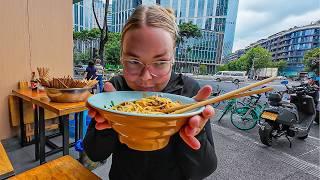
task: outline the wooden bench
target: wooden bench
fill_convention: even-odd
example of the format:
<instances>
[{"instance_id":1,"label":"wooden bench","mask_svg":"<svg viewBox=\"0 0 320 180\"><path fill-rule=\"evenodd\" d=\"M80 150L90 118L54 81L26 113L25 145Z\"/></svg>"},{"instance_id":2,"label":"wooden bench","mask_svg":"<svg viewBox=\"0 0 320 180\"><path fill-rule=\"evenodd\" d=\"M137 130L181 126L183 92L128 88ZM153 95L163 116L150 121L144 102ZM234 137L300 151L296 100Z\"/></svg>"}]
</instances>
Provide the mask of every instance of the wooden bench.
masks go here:
<instances>
[{"instance_id":1,"label":"wooden bench","mask_svg":"<svg viewBox=\"0 0 320 180\"><path fill-rule=\"evenodd\" d=\"M2 144L1 143L0 141L0 179L4 179L9 177L13 175L14 175L14 170L12 165Z\"/></svg>"},{"instance_id":2,"label":"wooden bench","mask_svg":"<svg viewBox=\"0 0 320 180\"><path fill-rule=\"evenodd\" d=\"M29 179L27 180L50 179L57 179L62 180L66 179L75 180L75 179L79 180L83 179L84 180L88 179L89 180L101 179L93 173L80 164L77 160L73 159L71 156L67 155L46 163L44 164L22 173L12 177L9 179L16 180L22 180Z\"/></svg>"}]
</instances>

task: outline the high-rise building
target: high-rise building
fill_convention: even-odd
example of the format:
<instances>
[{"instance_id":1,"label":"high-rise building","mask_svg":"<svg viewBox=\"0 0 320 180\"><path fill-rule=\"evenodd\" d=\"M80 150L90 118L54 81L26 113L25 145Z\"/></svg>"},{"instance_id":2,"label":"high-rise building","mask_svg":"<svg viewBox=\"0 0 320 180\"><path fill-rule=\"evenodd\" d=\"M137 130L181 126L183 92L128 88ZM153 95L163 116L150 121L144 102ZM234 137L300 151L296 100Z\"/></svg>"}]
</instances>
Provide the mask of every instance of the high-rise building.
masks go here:
<instances>
[{"instance_id":1,"label":"high-rise building","mask_svg":"<svg viewBox=\"0 0 320 180\"><path fill-rule=\"evenodd\" d=\"M202 33L202 37L194 39L192 38L177 46L175 69L177 71L192 72L199 67L201 63L207 66L207 73L213 73L216 65L221 63L221 58L232 52L234 34L239 0L113 0L112 30L116 32L120 32L129 16L130 16L135 7L141 4L159 4L164 7L168 7L174 9L178 24L185 22L190 22L190 21L198 26Z\"/></svg>"},{"instance_id":2,"label":"high-rise building","mask_svg":"<svg viewBox=\"0 0 320 180\"><path fill-rule=\"evenodd\" d=\"M311 49L318 48L320 47L320 20L315 22L304 26L298 27L296 26L287 30L282 31L272 35L265 39L258 40L257 42L251 44L245 48L246 51L253 47L255 47L259 45L271 52L273 61L286 60L289 66L284 70L283 74L287 76L295 75L299 72L304 70L303 60L305 52Z\"/></svg>"},{"instance_id":3,"label":"high-rise building","mask_svg":"<svg viewBox=\"0 0 320 180\"><path fill-rule=\"evenodd\" d=\"M92 0L82 0L78 2L73 4L73 12L74 16L73 17L74 31L80 31L85 29L90 30L88 29L96 28L98 27L93 14L92 4ZM103 0L94 0L95 6L95 10L99 24L102 25L103 23L105 11L105 1ZM107 17L108 19L107 23L109 28L110 26L111 28L112 20L111 9L112 9L110 4L108 8L109 13Z\"/></svg>"},{"instance_id":4,"label":"high-rise building","mask_svg":"<svg viewBox=\"0 0 320 180\"><path fill-rule=\"evenodd\" d=\"M92 10L90 1L86 1L84 0L73 4L73 25L74 31L80 31L86 29L92 29Z\"/></svg>"},{"instance_id":5,"label":"high-rise building","mask_svg":"<svg viewBox=\"0 0 320 180\"><path fill-rule=\"evenodd\" d=\"M81 0L77 1L74 1L73 8L73 23L74 31L76 31L89 30L94 28L98 28L98 26L93 13L93 9L92 4L93 0ZM91 56L94 52L93 48L96 49L99 47L99 39L96 39L89 42L81 40L74 40L74 47L75 51L83 53L89 53ZM98 22L101 27L102 28L104 21L105 10L106 2L103 0L94 0L94 7L97 19ZM107 19L108 30L110 31L111 30L112 18L111 9L112 11L112 5L109 3Z\"/></svg>"}]
</instances>

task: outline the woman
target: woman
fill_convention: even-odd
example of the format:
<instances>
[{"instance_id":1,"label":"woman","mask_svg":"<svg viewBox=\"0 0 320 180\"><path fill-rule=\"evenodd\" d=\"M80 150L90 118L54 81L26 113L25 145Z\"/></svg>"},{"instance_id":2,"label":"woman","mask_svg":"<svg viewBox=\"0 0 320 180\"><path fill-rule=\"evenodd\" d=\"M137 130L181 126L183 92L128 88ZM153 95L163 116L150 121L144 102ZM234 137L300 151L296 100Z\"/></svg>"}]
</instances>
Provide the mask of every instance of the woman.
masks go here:
<instances>
[{"instance_id":1,"label":"woman","mask_svg":"<svg viewBox=\"0 0 320 180\"><path fill-rule=\"evenodd\" d=\"M84 142L85 151L90 159L94 161L106 160L112 153L112 164L109 176L110 179L159 179L163 180L178 179L201 179L207 177L216 169L217 163L209 118L213 117L214 111L211 106L207 106L201 115L191 117L186 125L176 134L172 136L168 145L162 149L148 152L138 151L129 148L124 144L120 144L117 133L111 127L107 121L89 107L89 115L96 118L89 126ZM212 90L210 86L206 86L201 89L196 81L188 77L182 75L178 75L172 72L172 66L174 62L175 44L178 34L178 29L172 11L166 9L159 6L139 6L128 20L122 31L121 48L121 62L123 65L123 76L119 76L113 77L110 81L105 84L105 91L125 90L142 91L151 91L171 93L195 98L197 100L202 100L206 98L210 95Z\"/></svg>"},{"instance_id":2,"label":"woman","mask_svg":"<svg viewBox=\"0 0 320 180\"><path fill-rule=\"evenodd\" d=\"M86 80L90 80L95 79L97 75L96 74L96 69L94 65L93 61L89 61L88 66L86 69L85 74L84 72L84 77ZM96 86L92 88L91 93L94 94L96 87Z\"/></svg>"}]
</instances>

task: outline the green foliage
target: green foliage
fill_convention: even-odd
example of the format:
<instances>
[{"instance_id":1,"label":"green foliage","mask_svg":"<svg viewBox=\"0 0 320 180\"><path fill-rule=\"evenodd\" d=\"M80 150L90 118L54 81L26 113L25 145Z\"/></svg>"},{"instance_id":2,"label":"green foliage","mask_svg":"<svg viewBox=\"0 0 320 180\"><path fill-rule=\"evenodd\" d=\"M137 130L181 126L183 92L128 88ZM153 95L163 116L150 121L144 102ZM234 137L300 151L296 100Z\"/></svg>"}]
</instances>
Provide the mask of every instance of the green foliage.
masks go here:
<instances>
[{"instance_id":1,"label":"green foliage","mask_svg":"<svg viewBox=\"0 0 320 180\"><path fill-rule=\"evenodd\" d=\"M315 48L310 50L305 53L303 62L305 66L306 71L311 71L315 73L317 75L319 75L319 69L320 53L320 48Z\"/></svg>"},{"instance_id":2,"label":"green foliage","mask_svg":"<svg viewBox=\"0 0 320 180\"><path fill-rule=\"evenodd\" d=\"M229 70L227 64L223 65L221 65L217 67L217 71L228 71Z\"/></svg>"},{"instance_id":3,"label":"green foliage","mask_svg":"<svg viewBox=\"0 0 320 180\"><path fill-rule=\"evenodd\" d=\"M105 45L104 55L105 59L108 64L117 65L121 64L120 63L120 40L121 34L119 33L109 32L108 35L108 41Z\"/></svg>"},{"instance_id":4,"label":"green foliage","mask_svg":"<svg viewBox=\"0 0 320 180\"><path fill-rule=\"evenodd\" d=\"M202 35L200 30L197 25L193 24L191 21L187 23L182 23L178 25L179 29L179 36L180 36L177 40L177 44L183 43L181 44L183 44L186 39L190 38L194 38L201 37Z\"/></svg>"},{"instance_id":5,"label":"green foliage","mask_svg":"<svg viewBox=\"0 0 320 180\"><path fill-rule=\"evenodd\" d=\"M268 67L271 63L272 61L272 57L271 53L267 50L261 47L262 46L259 46L252 48L246 52L243 56L240 57L240 59L243 58L247 61L247 70L249 70L252 66L252 64L255 69L258 68L264 68Z\"/></svg>"},{"instance_id":6,"label":"green foliage","mask_svg":"<svg viewBox=\"0 0 320 180\"><path fill-rule=\"evenodd\" d=\"M201 64L199 68L200 74L206 74L207 72L207 66L203 64Z\"/></svg>"},{"instance_id":7,"label":"green foliage","mask_svg":"<svg viewBox=\"0 0 320 180\"><path fill-rule=\"evenodd\" d=\"M280 72L284 70L283 69L287 67L287 61L283 60L280 60L276 62L271 62L268 66L268 67L277 68L278 68L279 73Z\"/></svg>"},{"instance_id":8,"label":"green foliage","mask_svg":"<svg viewBox=\"0 0 320 180\"><path fill-rule=\"evenodd\" d=\"M260 68L264 68L272 66L270 65L274 66L273 62L272 61L272 57L270 52L260 46L258 46L253 48L252 48L249 50L243 55L238 59L234 61L232 61L228 63L222 67L224 70L237 71L249 71L252 67L252 65L255 69Z\"/></svg>"},{"instance_id":9,"label":"green foliage","mask_svg":"<svg viewBox=\"0 0 320 180\"><path fill-rule=\"evenodd\" d=\"M83 52L85 53L77 52L74 51L73 55L74 63L78 65L79 64L88 64L88 63L90 60L90 53L87 51Z\"/></svg>"},{"instance_id":10,"label":"green foliage","mask_svg":"<svg viewBox=\"0 0 320 180\"><path fill-rule=\"evenodd\" d=\"M87 41L94 39L96 39L100 37L100 30L96 28L94 28L90 30L83 30L79 32L73 32L73 39Z\"/></svg>"},{"instance_id":11,"label":"green foliage","mask_svg":"<svg viewBox=\"0 0 320 180\"><path fill-rule=\"evenodd\" d=\"M247 59L243 58L240 57L239 59L235 61L231 61L231 62L227 64L228 70L235 71L247 71L248 69L248 63Z\"/></svg>"}]
</instances>

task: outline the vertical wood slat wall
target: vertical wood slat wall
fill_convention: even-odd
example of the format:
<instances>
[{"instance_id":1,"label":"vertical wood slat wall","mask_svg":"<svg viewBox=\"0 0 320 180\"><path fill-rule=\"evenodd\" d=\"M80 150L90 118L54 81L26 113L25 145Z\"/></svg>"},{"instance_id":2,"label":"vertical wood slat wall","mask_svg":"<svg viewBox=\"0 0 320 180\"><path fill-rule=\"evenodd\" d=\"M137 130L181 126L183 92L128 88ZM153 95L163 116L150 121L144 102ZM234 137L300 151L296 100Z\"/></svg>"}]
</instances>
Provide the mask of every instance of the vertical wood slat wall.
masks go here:
<instances>
[{"instance_id":1,"label":"vertical wood slat wall","mask_svg":"<svg viewBox=\"0 0 320 180\"><path fill-rule=\"evenodd\" d=\"M29 81L31 77L31 72L36 71L36 67L49 67L52 76L72 75L73 70L72 49L73 51L72 34L73 29L72 10L72 0L0 0L0 20L1 24L0 33L0 75L1 79L0 84L0 140L16 135L17 129L12 128L9 120L8 97L12 89L16 89L18 81L24 80Z\"/></svg>"}]
</instances>

